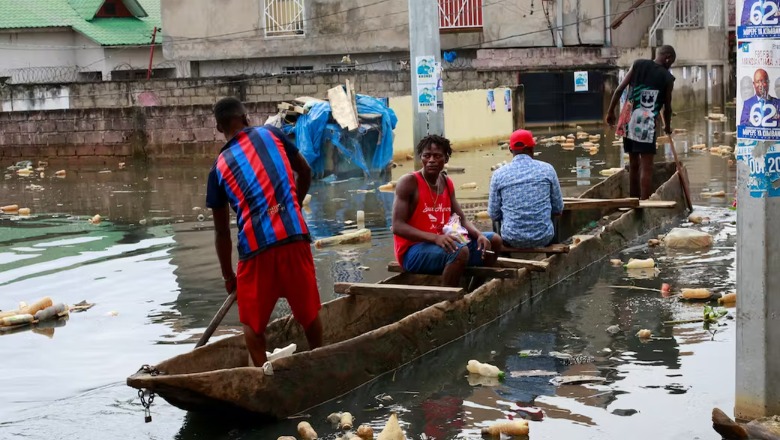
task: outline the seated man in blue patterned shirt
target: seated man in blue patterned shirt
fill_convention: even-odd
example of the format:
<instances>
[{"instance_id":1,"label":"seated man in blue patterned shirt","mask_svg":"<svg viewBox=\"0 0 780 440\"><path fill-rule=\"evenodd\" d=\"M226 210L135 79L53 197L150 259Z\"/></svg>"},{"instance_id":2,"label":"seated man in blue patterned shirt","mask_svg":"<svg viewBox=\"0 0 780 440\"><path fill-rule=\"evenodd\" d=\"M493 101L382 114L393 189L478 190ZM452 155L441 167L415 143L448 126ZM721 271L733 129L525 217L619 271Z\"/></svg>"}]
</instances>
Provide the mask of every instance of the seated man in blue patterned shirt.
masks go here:
<instances>
[{"instance_id":1,"label":"seated man in blue patterned shirt","mask_svg":"<svg viewBox=\"0 0 780 440\"><path fill-rule=\"evenodd\" d=\"M506 244L515 248L531 248L547 246L554 241L555 235L553 216L559 216L563 210L563 200L557 175L552 165L533 159L533 150L535 143L532 133L526 130L517 130L510 137L510 149L514 156L512 162L496 170L492 176L489 195L488 214L496 222L501 222L500 234Z\"/></svg>"}]
</instances>

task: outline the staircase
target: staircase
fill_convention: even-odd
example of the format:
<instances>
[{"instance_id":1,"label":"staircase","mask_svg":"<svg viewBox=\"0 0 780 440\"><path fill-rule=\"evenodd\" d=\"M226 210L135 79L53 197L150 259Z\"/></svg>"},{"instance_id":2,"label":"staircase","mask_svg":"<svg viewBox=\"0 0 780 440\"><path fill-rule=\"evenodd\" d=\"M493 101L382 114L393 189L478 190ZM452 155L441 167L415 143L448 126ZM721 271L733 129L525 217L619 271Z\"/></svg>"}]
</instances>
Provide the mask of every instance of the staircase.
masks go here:
<instances>
[{"instance_id":1,"label":"staircase","mask_svg":"<svg viewBox=\"0 0 780 440\"><path fill-rule=\"evenodd\" d=\"M660 4L656 4L656 18L649 30L647 38L647 44L652 47L658 46L657 35L657 31L660 29L667 29L675 27L674 15L669 13L675 0L669 1Z\"/></svg>"}]
</instances>

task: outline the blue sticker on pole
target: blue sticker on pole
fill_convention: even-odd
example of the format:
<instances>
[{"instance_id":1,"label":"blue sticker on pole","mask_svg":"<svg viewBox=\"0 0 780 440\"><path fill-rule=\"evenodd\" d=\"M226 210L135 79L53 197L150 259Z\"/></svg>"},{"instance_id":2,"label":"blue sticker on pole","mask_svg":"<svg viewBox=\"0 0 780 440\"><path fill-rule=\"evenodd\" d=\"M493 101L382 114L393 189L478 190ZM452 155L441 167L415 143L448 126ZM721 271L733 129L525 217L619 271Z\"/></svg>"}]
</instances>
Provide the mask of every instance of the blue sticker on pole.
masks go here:
<instances>
[{"instance_id":1,"label":"blue sticker on pole","mask_svg":"<svg viewBox=\"0 0 780 440\"><path fill-rule=\"evenodd\" d=\"M768 146L765 152L760 151L765 147L759 145L758 141L753 141L739 140L737 146L736 155L737 159L747 165L749 171L747 185L750 196L754 198L773 197L780 197L780 143L776 143Z\"/></svg>"},{"instance_id":2,"label":"blue sticker on pole","mask_svg":"<svg viewBox=\"0 0 780 440\"><path fill-rule=\"evenodd\" d=\"M737 35L738 39L766 38L776 38L780 37L780 9L778 6L779 0L739 0L736 6L736 10L738 14L739 20L737 24Z\"/></svg>"}]
</instances>

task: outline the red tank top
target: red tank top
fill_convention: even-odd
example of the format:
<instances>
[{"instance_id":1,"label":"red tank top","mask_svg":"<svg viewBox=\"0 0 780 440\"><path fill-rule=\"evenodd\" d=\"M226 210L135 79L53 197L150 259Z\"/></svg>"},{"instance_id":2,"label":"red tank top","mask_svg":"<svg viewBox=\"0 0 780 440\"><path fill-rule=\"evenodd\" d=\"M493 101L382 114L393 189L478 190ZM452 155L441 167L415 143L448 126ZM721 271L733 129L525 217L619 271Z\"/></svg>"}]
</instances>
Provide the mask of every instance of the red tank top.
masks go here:
<instances>
[{"instance_id":1,"label":"red tank top","mask_svg":"<svg viewBox=\"0 0 780 440\"><path fill-rule=\"evenodd\" d=\"M453 185L451 180L445 176L445 180L447 184L442 193L436 196L419 171L412 174L416 177L418 192L417 203L408 224L420 230L437 234L442 234L442 230L444 226L449 221L451 214L451 197ZM397 235L394 235L394 241L395 255L399 264L403 265L403 259L408 249L413 245L419 243L416 241L408 240Z\"/></svg>"}]
</instances>

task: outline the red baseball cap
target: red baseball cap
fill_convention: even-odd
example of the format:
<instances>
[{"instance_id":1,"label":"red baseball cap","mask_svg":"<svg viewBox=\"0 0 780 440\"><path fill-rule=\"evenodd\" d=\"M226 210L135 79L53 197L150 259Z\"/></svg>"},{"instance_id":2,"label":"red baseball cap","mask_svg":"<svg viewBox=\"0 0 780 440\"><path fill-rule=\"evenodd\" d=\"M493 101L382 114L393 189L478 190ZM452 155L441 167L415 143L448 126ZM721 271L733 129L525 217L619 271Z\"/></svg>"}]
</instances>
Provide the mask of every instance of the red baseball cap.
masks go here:
<instances>
[{"instance_id":1,"label":"red baseball cap","mask_svg":"<svg viewBox=\"0 0 780 440\"><path fill-rule=\"evenodd\" d=\"M511 149L516 151L521 150L527 148L532 148L536 145L532 134L529 130L515 130L511 135L509 144Z\"/></svg>"}]
</instances>

